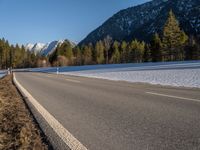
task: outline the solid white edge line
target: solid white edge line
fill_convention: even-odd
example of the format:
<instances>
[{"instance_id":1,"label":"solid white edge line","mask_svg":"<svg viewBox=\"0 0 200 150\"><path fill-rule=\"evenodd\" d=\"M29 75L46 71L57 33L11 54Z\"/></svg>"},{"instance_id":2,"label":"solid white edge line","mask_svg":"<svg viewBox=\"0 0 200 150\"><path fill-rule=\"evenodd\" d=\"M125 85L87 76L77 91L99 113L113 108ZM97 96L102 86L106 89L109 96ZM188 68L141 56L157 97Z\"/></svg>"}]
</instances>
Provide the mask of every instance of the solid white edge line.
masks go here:
<instances>
[{"instance_id":1,"label":"solid white edge line","mask_svg":"<svg viewBox=\"0 0 200 150\"><path fill-rule=\"evenodd\" d=\"M13 74L13 80L16 85L20 90L27 98L32 104L35 108L42 116L47 122L50 126L63 141L71 150L87 150L87 148L80 142L66 129L62 126L62 124L57 121L42 105L38 103L36 99L34 99L30 93L19 83L15 77L15 74Z\"/></svg>"},{"instance_id":2,"label":"solid white edge line","mask_svg":"<svg viewBox=\"0 0 200 150\"><path fill-rule=\"evenodd\" d=\"M151 92L145 92L148 94L160 96L172 98L185 100L197 102L200 102L200 100L196 99L188 98L176 96L163 94Z\"/></svg>"}]
</instances>

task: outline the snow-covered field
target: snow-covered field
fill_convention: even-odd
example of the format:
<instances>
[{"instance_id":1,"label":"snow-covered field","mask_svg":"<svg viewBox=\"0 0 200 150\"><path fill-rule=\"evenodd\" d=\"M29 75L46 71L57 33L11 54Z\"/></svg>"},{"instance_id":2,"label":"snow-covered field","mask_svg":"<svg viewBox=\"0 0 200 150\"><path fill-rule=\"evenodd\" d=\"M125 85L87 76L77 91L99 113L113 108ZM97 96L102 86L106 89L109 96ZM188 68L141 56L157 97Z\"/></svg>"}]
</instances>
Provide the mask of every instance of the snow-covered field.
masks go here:
<instances>
[{"instance_id":1,"label":"snow-covered field","mask_svg":"<svg viewBox=\"0 0 200 150\"><path fill-rule=\"evenodd\" d=\"M191 87L195 87L200 88L200 69L184 69L180 70L155 70L135 71L122 71L116 72L94 73L87 73L86 71L82 72L74 72L62 73L64 74L71 75L88 77L105 79L119 81L138 82L156 84L165 85L176 86Z\"/></svg>"},{"instance_id":2,"label":"snow-covered field","mask_svg":"<svg viewBox=\"0 0 200 150\"><path fill-rule=\"evenodd\" d=\"M119 81L137 82L144 83L156 84L173 86L192 87L200 88L200 61L190 61L188 62L178 62L158 63L154 63L132 64L109 65L82 66L80 67L63 67L59 68L59 72L60 74L80 76L88 77L105 79ZM58 68L48 68L44 69L39 68L41 69L36 69L31 71L40 71L45 72L56 73L57 69Z\"/></svg>"}]
</instances>

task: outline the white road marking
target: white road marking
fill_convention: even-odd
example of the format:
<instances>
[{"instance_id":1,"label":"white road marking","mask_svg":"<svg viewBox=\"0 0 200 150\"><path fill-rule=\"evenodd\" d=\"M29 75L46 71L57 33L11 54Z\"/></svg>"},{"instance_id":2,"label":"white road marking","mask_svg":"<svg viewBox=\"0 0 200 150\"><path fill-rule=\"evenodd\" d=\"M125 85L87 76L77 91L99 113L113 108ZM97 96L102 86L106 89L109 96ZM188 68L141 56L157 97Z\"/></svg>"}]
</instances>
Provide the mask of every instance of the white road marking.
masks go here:
<instances>
[{"instance_id":1,"label":"white road marking","mask_svg":"<svg viewBox=\"0 0 200 150\"><path fill-rule=\"evenodd\" d=\"M145 92L148 94L160 96L172 98L185 100L197 102L200 102L200 100L196 99L188 98L176 96L163 94L151 92Z\"/></svg>"},{"instance_id":2,"label":"white road marking","mask_svg":"<svg viewBox=\"0 0 200 150\"><path fill-rule=\"evenodd\" d=\"M71 79L64 79L67 81L78 83L80 83L80 81Z\"/></svg>"},{"instance_id":3,"label":"white road marking","mask_svg":"<svg viewBox=\"0 0 200 150\"><path fill-rule=\"evenodd\" d=\"M57 134L63 141L71 150L87 150L87 148L72 135L68 130L63 127L61 123L60 123L44 108L41 104L37 102L37 100L33 98L31 94L19 83L15 77L15 73L13 77L14 82L16 85L20 90L27 98L32 104L35 108L42 116L47 122L50 126Z\"/></svg>"}]
</instances>

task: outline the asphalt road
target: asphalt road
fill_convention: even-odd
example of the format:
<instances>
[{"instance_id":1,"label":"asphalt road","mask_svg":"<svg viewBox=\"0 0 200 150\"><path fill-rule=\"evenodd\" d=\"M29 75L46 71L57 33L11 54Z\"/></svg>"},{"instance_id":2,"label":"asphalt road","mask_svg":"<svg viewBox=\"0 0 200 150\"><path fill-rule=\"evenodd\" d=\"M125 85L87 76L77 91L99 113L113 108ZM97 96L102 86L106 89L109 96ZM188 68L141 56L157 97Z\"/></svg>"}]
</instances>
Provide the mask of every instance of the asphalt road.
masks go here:
<instances>
[{"instance_id":1,"label":"asphalt road","mask_svg":"<svg viewBox=\"0 0 200 150\"><path fill-rule=\"evenodd\" d=\"M16 78L23 87L51 114L74 136L85 146L91 150L200 150L200 89L180 88L157 86L147 84L120 82L97 79L78 77L37 73L16 73ZM56 141L54 134L47 133L51 141ZM56 149L64 149L64 146L58 144ZM41 127L44 128L48 128L47 125ZM49 129L44 129L42 130L46 131Z\"/></svg>"}]
</instances>

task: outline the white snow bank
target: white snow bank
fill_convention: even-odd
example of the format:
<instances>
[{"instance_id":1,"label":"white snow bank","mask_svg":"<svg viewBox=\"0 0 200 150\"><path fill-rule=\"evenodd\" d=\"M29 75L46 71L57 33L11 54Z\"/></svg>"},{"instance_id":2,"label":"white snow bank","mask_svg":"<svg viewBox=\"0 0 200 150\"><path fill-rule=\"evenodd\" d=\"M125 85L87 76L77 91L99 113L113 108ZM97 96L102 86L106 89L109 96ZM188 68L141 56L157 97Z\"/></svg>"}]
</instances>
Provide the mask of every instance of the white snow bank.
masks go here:
<instances>
[{"instance_id":1,"label":"white snow bank","mask_svg":"<svg viewBox=\"0 0 200 150\"><path fill-rule=\"evenodd\" d=\"M193 87L200 88L200 68L198 69L182 69L174 70L176 69L170 70L154 70L134 71L125 71L113 72L97 73L93 72L93 73L85 71L75 72L62 73L62 74L71 75L88 77L105 79L119 81L138 82L142 83L146 83L163 85L176 86L189 87Z\"/></svg>"},{"instance_id":2,"label":"white snow bank","mask_svg":"<svg viewBox=\"0 0 200 150\"><path fill-rule=\"evenodd\" d=\"M138 82L154 84L167 85L172 86L195 87L200 88L200 61L184 61L180 62L169 62L151 63L129 64L125 64L103 65L80 66L62 67L58 68L60 74L62 74L80 76L88 77L105 79L119 81ZM57 69L56 67L52 68L39 68L30 70L30 71L41 72L56 73Z\"/></svg>"}]
</instances>

